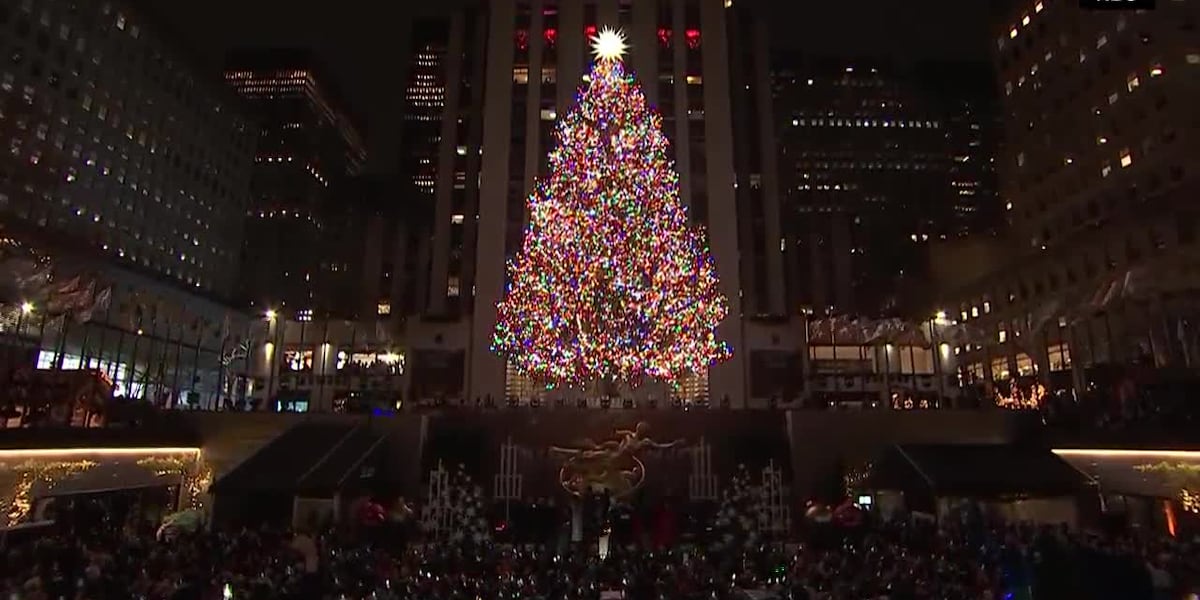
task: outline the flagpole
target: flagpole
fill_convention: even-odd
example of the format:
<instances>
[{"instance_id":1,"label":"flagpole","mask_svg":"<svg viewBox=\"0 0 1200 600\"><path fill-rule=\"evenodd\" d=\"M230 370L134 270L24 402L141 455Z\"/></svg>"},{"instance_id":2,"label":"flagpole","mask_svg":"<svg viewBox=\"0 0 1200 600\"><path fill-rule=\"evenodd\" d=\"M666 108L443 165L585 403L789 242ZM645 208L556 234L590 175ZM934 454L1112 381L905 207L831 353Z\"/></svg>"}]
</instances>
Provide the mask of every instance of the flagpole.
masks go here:
<instances>
[{"instance_id":1,"label":"flagpole","mask_svg":"<svg viewBox=\"0 0 1200 600\"><path fill-rule=\"evenodd\" d=\"M132 354L130 362L130 372L127 378L127 384L128 388L127 393L129 397L135 395L133 387L137 377L137 360L138 350L141 334L141 318L139 317L134 334L134 343L132 349Z\"/></svg>"},{"instance_id":2,"label":"flagpole","mask_svg":"<svg viewBox=\"0 0 1200 600\"><path fill-rule=\"evenodd\" d=\"M321 354L318 362L319 370L314 374L317 379L317 403L323 402L324 381L327 375L329 362L331 357L329 353L334 352L332 348L329 344L329 319L325 318L322 340L318 350ZM336 368L336 353L334 353L333 359ZM332 400L329 408L332 413Z\"/></svg>"},{"instance_id":3,"label":"flagpole","mask_svg":"<svg viewBox=\"0 0 1200 600\"><path fill-rule=\"evenodd\" d=\"M178 384L181 358L183 331L181 328L178 336L176 336L175 343L176 350L175 361L173 369L173 373L171 391L173 401L173 405L178 405L178 401L180 393Z\"/></svg>"},{"instance_id":4,"label":"flagpole","mask_svg":"<svg viewBox=\"0 0 1200 600\"><path fill-rule=\"evenodd\" d=\"M204 331L203 322L197 330L197 335L193 363L192 373L189 385L189 401L192 397L197 396L196 389L196 385L198 378L198 368L200 360L200 349L202 342ZM198 401L197 405L203 408L203 402ZM219 404L215 409L220 410Z\"/></svg>"},{"instance_id":5,"label":"flagpole","mask_svg":"<svg viewBox=\"0 0 1200 600\"><path fill-rule=\"evenodd\" d=\"M118 388L121 383L118 383L118 377L122 377L121 370L121 357L124 339L126 332L123 327L118 326L117 329L119 334L115 356L109 364L109 368L105 369L106 373L111 370L111 378L113 382L111 397L115 397Z\"/></svg>"},{"instance_id":6,"label":"flagpole","mask_svg":"<svg viewBox=\"0 0 1200 600\"><path fill-rule=\"evenodd\" d=\"M216 403L221 406L224 402L225 371L224 364L224 359L227 335L222 331L222 338L217 357L218 375L216 390Z\"/></svg>"},{"instance_id":7,"label":"flagpole","mask_svg":"<svg viewBox=\"0 0 1200 600\"><path fill-rule=\"evenodd\" d=\"M62 370L63 366L63 357L66 347L66 340L69 329L69 323L71 319L71 314L68 311L61 316L63 321L55 347L53 360L54 370Z\"/></svg>"}]
</instances>

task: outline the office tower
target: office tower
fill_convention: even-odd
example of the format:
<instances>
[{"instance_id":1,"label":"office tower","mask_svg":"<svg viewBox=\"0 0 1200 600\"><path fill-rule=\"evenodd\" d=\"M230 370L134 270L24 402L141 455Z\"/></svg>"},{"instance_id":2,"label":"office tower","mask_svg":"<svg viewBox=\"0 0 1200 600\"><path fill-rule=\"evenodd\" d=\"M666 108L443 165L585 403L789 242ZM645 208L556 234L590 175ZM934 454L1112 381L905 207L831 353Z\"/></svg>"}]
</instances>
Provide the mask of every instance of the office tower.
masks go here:
<instances>
[{"instance_id":1,"label":"office tower","mask_svg":"<svg viewBox=\"0 0 1200 600\"><path fill-rule=\"evenodd\" d=\"M194 291L225 297L233 289L255 140L249 122L219 83L204 81L153 24L121 2L51 1L26 1L0 6L0 42L5 57L0 72L0 96L8 147L0 167L0 212L9 231L35 233L51 244L97 253L132 269L171 280Z\"/></svg>"},{"instance_id":2,"label":"office tower","mask_svg":"<svg viewBox=\"0 0 1200 600\"><path fill-rule=\"evenodd\" d=\"M0 123L7 146L0 164L0 220L3 224L6 257L22 251L35 258L41 274L53 273L57 296L18 297L19 304L0 306L5 348L19 348L18 369L89 369L119 396L151 400L163 404L218 405L223 384L219 358L245 323L219 301L233 293L253 163L255 131L236 98L214 77L210 82L200 75L161 24L128 3L116 1L31 0L0 5Z\"/></svg>"},{"instance_id":3,"label":"office tower","mask_svg":"<svg viewBox=\"0 0 1200 600\"><path fill-rule=\"evenodd\" d=\"M779 61L774 74L783 185L783 214L789 306L796 310L806 306L818 315L845 314L873 317L897 315L925 302L926 270L929 244L991 229L1000 221L993 174L995 131L986 66L969 64L903 65L882 62L786 58Z\"/></svg>"},{"instance_id":4,"label":"office tower","mask_svg":"<svg viewBox=\"0 0 1200 600\"><path fill-rule=\"evenodd\" d=\"M481 154L484 57L487 22L482 11L462 8L444 16L420 18L413 23L409 60L409 71L405 94L406 107L402 135L402 168L406 182L403 202L408 210L429 215L425 233L418 247L411 249L418 265L416 284L402 301L404 312L458 320L470 312L474 281L474 263Z\"/></svg>"},{"instance_id":5,"label":"office tower","mask_svg":"<svg viewBox=\"0 0 1200 600\"><path fill-rule=\"evenodd\" d=\"M230 55L225 73L226 83L246 101L260 128L252 185L252 199L247 215L247 242L244 249L241 292L248 303L260 309L272 308L298 314L301 310L328 313L340 309L319 296L330 265L322 265L322 256L328 252L322 219L323 204L331 182L361 173L367 157L360 133L332 81L308 51L284 49L239 50Z\"/></svg>"},{"instance_id":6,"label":"office tower","mask_svg":"<svg viewBox=\"0 0 1200 600\"><path fill-rule=\"evenodd\" d=\"M763 13L747 1L732 4L727 11L730 56L729 62L735 178L734 189L741 263L740 268L743 311L747 317L765 316L774 317L797 314L797 307L788 305L785 293L784 262L786 248L780 218L779 151L771 76L769 37Z\"/></svg>"},{"instance_id":7,"label":"office tower","mask_svg":"<svg viewBox=\"0 0 1200 600\"><path fill-rule=\"evenodd\" d=\"M992 252L992 263L956 264L960 282L944 294L944 308L978 332L974 339L958 348L967 378L991 383L1034 374L1059 386L1082 388L1085 367L1141 361L1161 365L1191 364L1196 346L1194 313L1196 221L1197 166L1196 72L1200 67L1200 55L1194 43L1200 7L1194 2L1160 1L1154 11L1088 11L1073 2L1036 0L1022 3L996 27L993 51L1002 92L1005 143L998 161L1002 197L1013 225L1006 245Z\"/></svg>"}]
</instances>

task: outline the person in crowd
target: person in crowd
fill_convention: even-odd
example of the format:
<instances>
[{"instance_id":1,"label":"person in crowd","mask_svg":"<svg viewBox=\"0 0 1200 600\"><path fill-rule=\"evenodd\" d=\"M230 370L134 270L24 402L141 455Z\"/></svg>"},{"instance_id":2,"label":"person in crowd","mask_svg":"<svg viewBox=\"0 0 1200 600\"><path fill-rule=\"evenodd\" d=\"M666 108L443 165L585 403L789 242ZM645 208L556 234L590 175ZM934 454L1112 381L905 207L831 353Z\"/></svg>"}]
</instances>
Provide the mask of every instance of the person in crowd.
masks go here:
<instances>
[{"instance_id":1,"label":"person in crowd","mask_svg":"<svg viewBox=\"0 0 1200 600\"><path fill-rule=\"evenodd\" d=\"M289 532L255 529L184 532L170 540L157 538L152 529L100 528L84 534L50 536L6 549L0 568L0 593L23 600L94 599L200 600L297 598L318 600L347 598L447 600L472 599L597 600L616 597L653 600L730 600L746 597L746 591L792 600L971 600L1013 598L1069 600L1170 600L1195 592L1200 572L1200 547L1192 540L1081 533L1056 527L1008 524L968 527L961 524L905 521L863 525L852 535L746 543L694 538L669 545L640 543L636 538L611 547L606 557L599 557L593 544L560 545L555 538L538 543L504 544L468 539L453 543L429 539L404 545L336 530Z\"/></svg>"}]
</instances>

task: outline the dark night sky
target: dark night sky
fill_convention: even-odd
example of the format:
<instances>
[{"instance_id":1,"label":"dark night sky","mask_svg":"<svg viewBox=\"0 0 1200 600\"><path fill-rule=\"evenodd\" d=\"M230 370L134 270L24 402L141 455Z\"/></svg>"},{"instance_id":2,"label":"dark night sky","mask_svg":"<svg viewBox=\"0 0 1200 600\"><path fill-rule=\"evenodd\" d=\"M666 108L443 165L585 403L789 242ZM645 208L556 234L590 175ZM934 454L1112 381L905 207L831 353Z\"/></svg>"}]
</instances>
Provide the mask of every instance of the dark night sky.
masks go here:
<instances>
[{"instance_id":1,"label":"dark night sky","mask_svg":"<svg viewBox=\"0 0 1200 600\"><path fill-rule=\"evenodd\" d=\"M401 107L404 51L408 34L408 1L348 0L316 3L305 0L208 0L196 2L142 0L144 4L211 68L215 77L227 48L239 46L297 46L313 48L333 72L351 104L351 110L367 121L372 147L382 149L384 139L393 138ZM814 55L854 57L889 57L901 59L985 59L989 40L989 19L999 0L762 0L770 9L774 45ZM316 5L325 10L302 8Z\"/></svg>"}]
</instances>

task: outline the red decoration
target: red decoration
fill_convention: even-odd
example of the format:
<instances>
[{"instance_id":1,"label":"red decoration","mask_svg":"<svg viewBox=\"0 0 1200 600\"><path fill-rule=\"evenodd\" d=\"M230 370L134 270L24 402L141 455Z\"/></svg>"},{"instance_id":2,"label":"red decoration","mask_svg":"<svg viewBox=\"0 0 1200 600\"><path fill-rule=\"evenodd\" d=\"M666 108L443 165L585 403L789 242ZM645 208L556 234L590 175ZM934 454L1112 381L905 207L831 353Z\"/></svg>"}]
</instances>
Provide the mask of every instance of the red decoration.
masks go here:
<instances>
[{"instance_id":1,"label":"red decoration","mask_svg":"<svg viewBox=\"0 0 1200 600\"><path fill-rule=\"evenodd\" d=\"M665 47L669 47L671 43L673 31L667 28L659 28L657 32L657 36L660 44Z\"/></svg>"},{"instance_id":2,"label":"red decoration","mask_svg":"<svg viewBox=\"0 0 1200 600\"><path fill-rule=\"evenodd\" d=\"M557 36L557 30L554 28L547 28L544 32L543 36L547 46L552 47L556 46Z\"/></svg>"},{"instance_id":3,"label":"red decoration","mask_svg":"<svg viewBox=\"0 0 1200 600\"><path fill-rule=\"evenodd\" d=\"M521 50L528 50L528 30L520 29L515 31L515 40L517 48Z\"/></svg>"},{"instance_id":4,"label":"red decoration","mask_svg":"<svg viewBox=\"0 0 1200 600\"><path fill-rule=\"evenodd\" d=\"M597 35L597 27L594 25L586 25L584 31L585 35L589 40Z\"/></svg>"},{"instance_id":5,"label":"red decoration","mask_svg":"<svg viewBox=\"0 0 1200 600\"><path fill-rule=\"evenodd\" d=\"M701 35L699 29L687 29L685 32L686 43L690 49L699 49L701 42Z\"/></svg>"}]
</instances>

